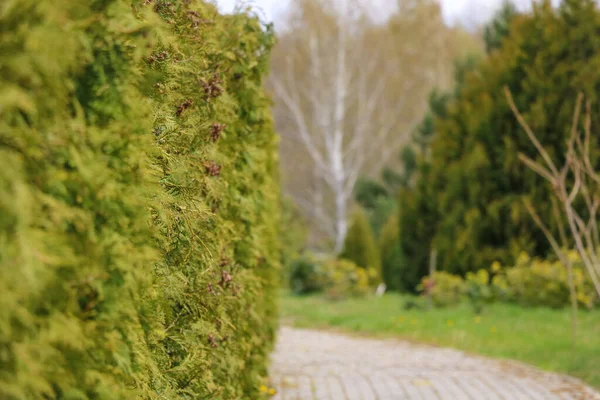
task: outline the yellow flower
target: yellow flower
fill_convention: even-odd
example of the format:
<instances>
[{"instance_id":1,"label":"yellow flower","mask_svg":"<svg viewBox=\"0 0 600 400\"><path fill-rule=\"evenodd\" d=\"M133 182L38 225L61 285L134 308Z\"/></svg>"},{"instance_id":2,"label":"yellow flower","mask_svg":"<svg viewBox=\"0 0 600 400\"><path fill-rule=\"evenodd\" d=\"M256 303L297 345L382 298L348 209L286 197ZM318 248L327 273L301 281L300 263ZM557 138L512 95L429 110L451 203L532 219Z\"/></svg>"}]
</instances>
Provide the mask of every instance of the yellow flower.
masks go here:
<instances>
[{"instance_id":1,"label":"yellow flower","mask_svg":"<svg viewBox=\"0 0 600 400\"><path fill-rule=\"evenodd\" d=\"M452 320L448 320L447 323L448 326L450 327L454 325L454 321Z\"/></svg>"},{"instance_id":2,"label":"yellow flower","mask_svg":"<svg viewBox=\"0 0 600 400\"><path fill-rule=\"evenodd\" d=\"M417 323L416 319L412 319L411 322L411 324L415 325Z\"/></svg>"},{"instance_id":3,"label":"yellow flower","mask_svg":"<svg viewBox=\"0 0 600 400\"><path fill-rule=\"evenodd\" d=\"M401 323L405 321L405 317L403 316L398 317L398 322L402 322Z\"/></svg>"},{"instance_id":4,"label":"yellow flower","mask_svg":"<svg viewBox=\"0 0 600 400\"><path fill-rule=\"evenodd\" d=\"M490 332L492 333L496 333L497 329L496 326L494 326L490 328Z\"/></svg>"},{"instance_id":5,"label":"yellow flower","mask_svg":"<svg viewBox=\"0 0 600 400\"><path fill-rule=\"evenodd\" d=\"M261 385L260 387L260 391L263 393L267 393L268 392L268 388L264 385Z\"/></svg>"},{"instance_id":6,"label":"yellow flower","mask_svg":"<svg viewBox=\"0 0 600 400\"><path fill-rule=\"evenodd\" d=\"M496 262L492 263L491 268L492 272L495 273L499 272L501 269L501 265L498 261L494 261Z\"/></svg>"},{"instance_id":7,"label":"yellow flower","mask_svg":"<svg viewBox=\"0 0 600 400\"><path fill-rule=\"evenodd\" d=\"M479 324L481 322L481 318L480 316L476 316L474 320L476 324Z\"/></svg>"},{"instance_id":8,"label":"yellow flower","mask_svg":"<svg viewBox=\"0 0 600 400\"><path fill-rule=\"evenodd\" d=\"M271 395L275 395L276 393L276 389L272 388L270 388L268 393Z\"/></svg>"}]
</instances>

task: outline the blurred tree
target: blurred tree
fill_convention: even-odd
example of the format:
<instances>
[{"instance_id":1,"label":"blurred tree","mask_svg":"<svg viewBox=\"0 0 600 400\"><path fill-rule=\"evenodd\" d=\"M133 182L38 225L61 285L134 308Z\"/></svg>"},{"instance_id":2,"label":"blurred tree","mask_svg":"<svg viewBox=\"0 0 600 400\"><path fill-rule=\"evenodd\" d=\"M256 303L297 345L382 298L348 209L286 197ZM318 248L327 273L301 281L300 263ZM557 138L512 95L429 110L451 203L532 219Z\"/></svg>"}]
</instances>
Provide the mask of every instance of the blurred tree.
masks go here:
<instances>
[{"instance_id":1,"label":"blurred tree","mask_svg":"<svg viewBox=\"0 0 600 400\"><path fill-rule=\"evenodd\" d=\"M408 187L411 181L417 165L416 154L412 147L406 146L400 153L401 170L397 171L393 168L389 167L385 167L382 172L380 181L365 177L359 178L356 185L354 199L364 209L368 216L370 224L376 238L378 238L382 227L386 224L390 217L397 209L397 194L400 189Z\"/></svg>"},{"instance_id":2,"label":"blurred tree","mask_svg":"<svg viewBox=\"0 0 600 400\"><path fill-rule=\"evenodd\" d=\"M540 177L524 169L518 158L519 150L535 159L539 156L522 131L508 106L502 87L507 84L515 96L515 102L536 131L549 154L560 159L564 149L574 106L574 93L582 91L595 101L600 88L600 40L597 33L600 29L600 13L593 0L565 0L557 10L547 1L535 6L532 14L513 17L506 40L474 69L464 74L455 94L446 107L446 111L434 119L430 155L421 162L414 188L401 193L400 210L401 245L407 262L418 276L426 274L429 252L433 246L439 251L439 267L448 271L461 274L489 266L496 260L510 264L521 250L536 255L545 255L549 249L547 241L531 219L521 200L529 197L542 217L551 215L550 193ZM595 123L600 115L595 109L591 117Z\"/></svg>"},{"instance_id":3,"label":"blurred tree","mask_svg":"<svg viewBox=\"0 0 600 400\"><path fill-rule=\"evenodd\" d=\"M372 209L376 207L379 199L389 197L390 194L388 189L382 183L370 179L362 178L357 181L355 189L355 199L360 205L367 209Z\"/></svg>"},{"instance_id":4,"label":"blurred tree","mask_svg":"<svg viewBox=\"0 0 600 400\"><path fill-rule=\"evenodd\" d=\"M362 177L358 180L355 190L355 199L367 212L374 234L378 237L381 229L387 222L391 215L397 211L398 197L400 191L414 190L413 186L419 171L419 163L427 161L428 150L435 131L434 122L438 119L447 116L447 107L451 99L459 93L467 73L475 69L479 58L478 54L472 54L454 63L454 74L456 85L453 92L435 89L430 93L428 101L428 109L422 121L416 128L411 136L411 140L400 152L396 168L386 166L382 171L380 181L366 177Z\"/></svg>"},{"instance_id":5,"label":"blurred tree","mask_svg":"<svg viewBox=\"0 0 600 400\"><path fill-rule=\"evenodd\" d=\"M366 215L363 210L357 209L352 216L350 228L345 239L343 250L340 255L340 259L345 259L353 262L357 265L368 270L373 271L380 275L380 258L374 237Z\"/></svg>"},{"instance_id":6,"label":"blurred tree","mask_svg":"<svg viewBox=\"0 0 600 400\"><path fill-rule=\"evenodd\" d=\"M399 239L399 232L398 215L395 213L390 215L381 232L379 239L379 249L381 257L381 262L382 278L388 289L395 291L404 291L408 290L404 281L405 273L401 270L406 267Z\"/></svg>"},{"instance_id":7,"label":"blurred tree","mask_svg":"<svg viewBox=\"0 0 600 400\"><path fill-rule=\"evenodd\" d=\"M307 242L307 230L304 217L294 202L290 198L282 198L280 225L281 223L279 239L282 247L282 265L287 265L291 260L296 258L305 249Z\"/></svg>"},{"instance_id":8,"label":"blurred tree","mask_svg":"<svg viewBox=\"0 0 600 400\"><path fill-rule=\"evenodd\" d=\"M435 133L435 121L447 116L448 105L460 92L467 74L476 68L480 56L476 53L454 62L455 87L453 91L442 91L435 88L429 95L429 108L422 121L413 132L410 143L401 150L399 168L386 167L382 172L382 183L368 178L360 178L355 191L355 199L367 211L372 227L380 242L380 246L388 248L391 255L384 255L381 249L384 277L389 288L393 290L413 290L420 281L421 277L426 274L429 255L429 243L433 237L436 219L435 207L432 201L420 205L424 209L416 210L414 200L425 196L426 190L431 190L425 185L429 167L429 148ZM398 239L399 230L393 231L389 225L393 218L398 224L398 217L401 225L410 224L419 234L416 241L408 237L404 239L405 250L389 246L390 237L395 234ZM411 256L411 266L406 265L405 249ZM379 232L384 223L386 232ZM398 210L398 201L403 210ZM435 199L432 192L430 198ZM416 259L420 262L413 263Z\"/></svg>"},{"instance_id":9,"label":"blurred tree","mask_svg":"<svg viewBox=\"0 0 600 400\"><path fill-rule=\"evenodd\" d=\"M368 3L359 1L300 0L295 5L273 54L270 84L275 94L275 114L277 127L283 138L281 147L285 189L310 219L315 231L323 232L335 252L341 251L348 228L348 213L352 200L352 194L359 176L373 176L387 165L397 163L393 157L408 141L415 124L421 117L426 107L427 93L434 87L447 87L451 80L447 69L456 55L471 47L468 35L458 29L448 28L444 23L439 4L431 0L408 0L399 2L399 12L383 24L371 21Z\"/></svg>"},{"instance_id":10,"label":"blurred tree","mask_svg":"<svg viewBox=\"0 0 600 400\"><path fill-rule=\"evenodd\" d=\"M490 23L484 28L484 39L486 50L489 53L494 50L502 47L503 40L509 35L509 31L512 20L519 14L514 3L509 0L505 0L500 10L496 14Z\"/></svg>"}]
</instances>

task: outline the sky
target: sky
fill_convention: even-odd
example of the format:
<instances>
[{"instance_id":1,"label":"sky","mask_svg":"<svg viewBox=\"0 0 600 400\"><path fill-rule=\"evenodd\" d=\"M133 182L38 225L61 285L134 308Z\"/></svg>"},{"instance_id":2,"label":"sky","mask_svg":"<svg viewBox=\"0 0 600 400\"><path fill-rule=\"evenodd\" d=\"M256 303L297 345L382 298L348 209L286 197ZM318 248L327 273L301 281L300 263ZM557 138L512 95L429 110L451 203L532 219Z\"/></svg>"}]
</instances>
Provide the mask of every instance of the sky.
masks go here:
<instances>
[{"instance_id":1,"label":"sky","mask_svg":"<svg viewBox=\"0 0 600 400\"><path fill-rule=\"evenodd\" d=\"M452 25L458 21L468 26L483 23L488 20L497 8L502 4L503 0L440 0L445 18L448 24ZM277 25L277 15L283 13L293 0L243 0L244 3L252 4L263 11L267 20L272 21ZM376 4L376 8L384 10L389 7L391 11L398 0L368 0ZM223 11L228 12L233 9L238 0L215 0ZM513 0L513 2L522 8L526 8L531 4L531 0ZM556 3L558 0L552 1Z\"/></svg>"}]
</instances>

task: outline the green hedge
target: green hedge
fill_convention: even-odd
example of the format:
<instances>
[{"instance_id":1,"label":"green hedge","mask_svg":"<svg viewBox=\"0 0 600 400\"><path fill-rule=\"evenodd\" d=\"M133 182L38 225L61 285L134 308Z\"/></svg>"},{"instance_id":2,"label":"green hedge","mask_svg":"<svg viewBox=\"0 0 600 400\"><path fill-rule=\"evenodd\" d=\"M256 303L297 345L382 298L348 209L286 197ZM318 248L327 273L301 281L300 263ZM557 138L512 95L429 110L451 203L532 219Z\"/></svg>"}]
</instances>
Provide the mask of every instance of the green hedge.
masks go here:
<instances>
[{"instance_id":1,"label":"green hedge","mask_svg":"<svg viewBox=\"0 0 600 400\"><path fill-rule=\"evenodd\" d=\"M278 206L276 139L262 82L273 37L270 29L248 14L223 16L203 1L11 0L0 5L0 318L0 392L8 399L232 399L257 397L276 326L276 285L279 279Z\"/></svg>"}]
</instances>

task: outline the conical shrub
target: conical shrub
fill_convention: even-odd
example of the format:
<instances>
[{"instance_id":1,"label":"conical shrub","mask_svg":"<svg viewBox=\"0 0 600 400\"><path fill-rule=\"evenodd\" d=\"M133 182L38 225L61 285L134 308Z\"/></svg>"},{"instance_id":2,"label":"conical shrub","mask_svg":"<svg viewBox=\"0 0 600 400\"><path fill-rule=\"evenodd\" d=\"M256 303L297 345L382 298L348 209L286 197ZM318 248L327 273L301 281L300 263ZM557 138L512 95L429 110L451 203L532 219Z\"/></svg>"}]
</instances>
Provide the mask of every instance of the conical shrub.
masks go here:
<instances>
[{"instance_id":1,"label":"conical shrub","mask_svg":"<svg viewBox=\"0 0 600 400\"><path fill-rule=\"evenodd\" d=\"M339 257L353 262L358 266L368 270L371 274L374 281L381 276L380 265L380 257L373 233L369 223L368 218L362 209L357 209L352 216L349 230L346 237L343 250Z\"/></svg>"}]
</instances>

